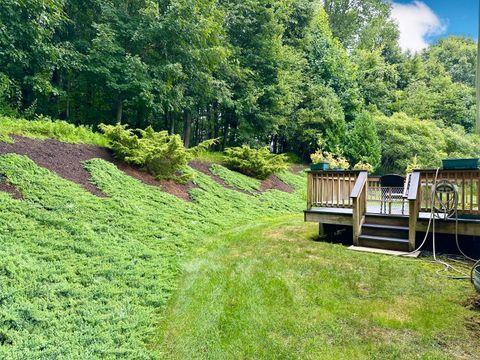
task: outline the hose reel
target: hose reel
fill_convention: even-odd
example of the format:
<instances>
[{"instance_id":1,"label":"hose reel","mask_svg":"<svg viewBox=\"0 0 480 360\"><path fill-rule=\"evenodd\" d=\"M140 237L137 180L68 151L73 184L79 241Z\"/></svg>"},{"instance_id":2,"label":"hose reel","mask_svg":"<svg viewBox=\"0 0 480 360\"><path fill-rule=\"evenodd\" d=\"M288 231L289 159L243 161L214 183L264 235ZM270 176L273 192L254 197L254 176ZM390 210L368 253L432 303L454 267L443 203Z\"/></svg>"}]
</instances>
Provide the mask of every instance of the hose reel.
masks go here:
<instances>
[{"instance_id":1,"label":"hose reel","mask_svg":"<svg viewBox=\"0 0 480 360\"><path fill-rule=\"evenodd\" d=\"M457 216L458 196L458 190L456 185L445 179L443 179L437 182L436 182L432 190L432 203L433 211L436 217L445 220Z\"/></svg>"}]
</instances>

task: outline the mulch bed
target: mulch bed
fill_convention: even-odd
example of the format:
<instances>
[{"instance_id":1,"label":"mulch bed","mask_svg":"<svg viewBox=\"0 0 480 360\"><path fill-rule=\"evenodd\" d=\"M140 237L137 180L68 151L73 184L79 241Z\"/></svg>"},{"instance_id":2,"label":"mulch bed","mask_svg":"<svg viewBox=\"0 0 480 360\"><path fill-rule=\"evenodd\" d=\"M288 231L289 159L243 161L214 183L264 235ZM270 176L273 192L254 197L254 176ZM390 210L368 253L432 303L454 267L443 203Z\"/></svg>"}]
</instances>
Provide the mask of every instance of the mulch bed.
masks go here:
<instances>
[{"instance_id":1,"label":"mulch bed","mask_svg":"<svg viewBox=\"0 0 480 360\"><path fill-rule=\"evenodd\" d=\"M0 154L13 153L27 156L38 165L51 171L63 178L80 184L84 189L99 197L106 196L103 192L90 182L90 173L83 167L82 162L94 158L100 158L113 163L121 170L127 174L149 185L162 187L163 190L185 200L191 200L187 191L195 186L191 182L185 185L177 184L172 181L158 181L151 175L135 167L118 160L114 158L110 150L93 145L73 144L65 143L54 139L42 140L33 139L12 135L15 143L11 144L0 142ZM22 195L11 185L4 183L0 183L0 190L11 193L18 198Z\"/></svg>"},{"instance_id":2,"label":"mulch bed","mask_svg":"<svg viewBox=\"0 0 480 360\"><path fill-rule=\"evenodd\" d=\"M51 171L63 178L74 182L80 185L86 190L99 197L106 197L102 191L90 182L90 174L82 165L83 161L98 158L114 163L120 170L148 185L161 187L162 190L187 201L191 201L189 190L197 186L191 181L186 184L179 184L173 181L158 181L150 174L134 166L125 163L114 158L112 152L108 149L92 145L72 144L61 142L55 139L41 140L12 135L15 143L11 144L0 142L0 154L13 153L27 156L38 165ZM188 164L196 170L208 175L219 184L226 188L245 193L247 192L228 185L219 177L210 171L211 162L192 161ZM291 193L295 190L275 176L271 176L261 183L261 192L270 189L275 189ZM15 187L0 180L0 191L8 192L14 197L19 199L23 196Z\"/></svg>"},{"instance_id":3,"label":"mulch bed","mask_svg":"<svg viewBox=\"0 0 480 360\"><path fill-rule=\"evenodd\" d=\"M261 191L265 191L271 189L273 189L283 191L289 193L293 193L294 189L289 185L288 185L281 180L277 177L277 176L273 175L268 178L262 181L261 186Z\"/></svg>"},{"instance_id":4,"label":"mulch bed","mask_svg":"<svg viewBox=\"0 0 480 360\"><path fill-rule=\"evenodd\" d=\"M189 162L189 166L194 169L210 177L216 182L224 187L228 189L235 190L237 190L241 192L247 193L246 191L239 189L233 187L225 183L225 181L221 178L210 171L210 168L212 164L211 162L207 162L195 160L193 160Z\"/></svg>"},{"instance_id":5,"label":"mulch bed","mask_svg":"<svg viewBox=\"0 0 480 360\"><path fill-rule=\"evenodd\" d=\"M202 173L211 177L215 181L219 184L228 189L229 189L249 194L249 193L241 189L236 188L229 185L225 183L225 181L218 176L212 173L210 170L212 163L195 160L189 162L189 166L198 171ZM277 176L273 175L266 179L262 181L260 188L260 192L262 192L270 189L274 189L290 193L294 192L293 188L281 181Z\"/></svg>"}]
</instances>

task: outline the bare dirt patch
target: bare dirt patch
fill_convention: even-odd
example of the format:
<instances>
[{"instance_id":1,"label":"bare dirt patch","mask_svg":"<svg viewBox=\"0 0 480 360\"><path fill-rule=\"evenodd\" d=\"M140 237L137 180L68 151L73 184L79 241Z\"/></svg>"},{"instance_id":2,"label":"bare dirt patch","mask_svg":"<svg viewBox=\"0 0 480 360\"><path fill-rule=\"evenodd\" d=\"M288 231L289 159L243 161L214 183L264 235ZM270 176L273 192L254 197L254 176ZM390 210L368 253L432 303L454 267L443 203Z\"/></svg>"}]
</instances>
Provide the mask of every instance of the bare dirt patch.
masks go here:
<instances>
[{"instance_id":1,"label":"bare dirt patch","mask_svg":"<svg viewBox=\"0 0 480 360\"><path fill-rule=\"evenodd\" d=\"M211 162L207 162L195 160L189 162L189 166L198 171L212 178L216 182L222 186L228 189L238 191L249 195L249 192L237 188L226 184L224 180L210 171L210 168L212 164ZM273 189L290 193L294 192L293 188L282 181L276 176L272 175L261 183L260 190L259 192L263 192L270 189Z\"/></svg>"},{"instance_id":2,"label":"bare dirt patch","mask_svg":"<svg viewBox=\"0 0 480 360\"><path fill-rule=\"evenodd\" d=\"M294 189L293 188L282 181L277 177L277 176L273 175L268 178L262 181L261 186L261 191L265 191L271 189L273 189L283 191L289 193L293 193Z\"/></svg>"},{"instance_id":3,"label":"bare dirt patch","mask_svg":"<svg viewBox=\"0 0 480 360\"><path fill-rule=\"evenodd\" d=\"M467 299L467 300L464 305L468 308L473 310L480 311L480 294L476 294Z\"/></svg>"},{"instance_id":4,"label":"bare dirt patch","mask_svg":"<svg viewBox=\"0 0 480 360\"><path fill-rule=\"evenodd\" d=\"M3 181L0 181L0 191L5 192L6 192L12 195L13 198L17 199L21 199L22 197L21 193L12 185L7 183Z\"/></svg>"},{"instance_id":5,"label":"bare dirt patch","mask_svg":"<svg viewBox=\"0 0 480 360\"><path fill-rule=\"evenodd\" d=\"M78 183L86 190L97 196L104 197L104 193L90 182L90 173L83 167L82 162L95 158L99 158L113 163L122 171L146 184L160 187L167 192L185 200L191 200L188 191L195 186L192 182L185 185L175 183L172 181L157 181L152 175L145 172L140 169L125 163L114 158L110 150L92 145L74 144L64 143L54 139L42 140L33 139L12 135L15 143L11 144L0 142L0 154L13 153L27 156L38 165L51 171L63 178ZM4 183L0 183L0 191L6 191L16 196L22 196L19 192L9 184Z\"/></svg>"}]
</instances>

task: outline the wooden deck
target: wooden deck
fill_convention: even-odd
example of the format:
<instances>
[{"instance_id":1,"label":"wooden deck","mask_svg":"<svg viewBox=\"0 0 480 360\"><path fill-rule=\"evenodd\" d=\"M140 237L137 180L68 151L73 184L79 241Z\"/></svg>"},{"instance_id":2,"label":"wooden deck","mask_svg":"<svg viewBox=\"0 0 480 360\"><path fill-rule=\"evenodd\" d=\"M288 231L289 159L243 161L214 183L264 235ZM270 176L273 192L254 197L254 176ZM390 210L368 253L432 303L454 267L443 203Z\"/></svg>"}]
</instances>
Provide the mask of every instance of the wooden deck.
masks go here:
<instances>
[{"instance_id":1,"label":"wooden deck","mask_svg":"<svg viewBox=\"0 0 480 360\"><path fill-rule=\"evenodd\" d=\"M419 170L412 173L405 188L405 196L393 204L389 204L387 213L382 213L385 207L381 208L378 196L379 183L377 178L369 178L366 172L360 171L309 171L308 177L307 208L304 212L305 221L320 223L320 230L323 224L331 224L352 227L353 245L381 248L400 251L411 251L415 249L417 234L426 231L430 217L431 199L431 190L434 185L435 175L435 170ZM449 171L440 170L437 179L439 181L444 179L456 185L458 192L458 202L457 206L458 220L458 227L455 218L436 221L436 233L455 234L456 228L459 235L480 236L480 170L474 170Z\"/></svg>"}]
</instances>

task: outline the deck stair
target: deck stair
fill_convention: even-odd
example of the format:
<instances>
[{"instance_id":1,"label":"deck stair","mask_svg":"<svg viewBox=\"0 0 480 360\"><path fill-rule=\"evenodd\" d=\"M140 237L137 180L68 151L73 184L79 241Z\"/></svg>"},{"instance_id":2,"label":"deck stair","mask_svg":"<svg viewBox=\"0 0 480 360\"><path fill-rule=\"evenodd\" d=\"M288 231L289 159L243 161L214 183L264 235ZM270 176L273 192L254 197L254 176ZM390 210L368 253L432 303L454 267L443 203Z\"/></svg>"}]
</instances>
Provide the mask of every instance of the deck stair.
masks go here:
<instances>
[{"instance_id":1,"label":"deck stair","mask_svg":"<svg viewBox=\"0 0 480 360\"><path fill-rule=\"evenodd\" d=\"M361 228L361 232L359 236L359 246L374 248L409 252L408 232L408 217L398 216L367 215Z\"/></svg>"}]
</instances>

